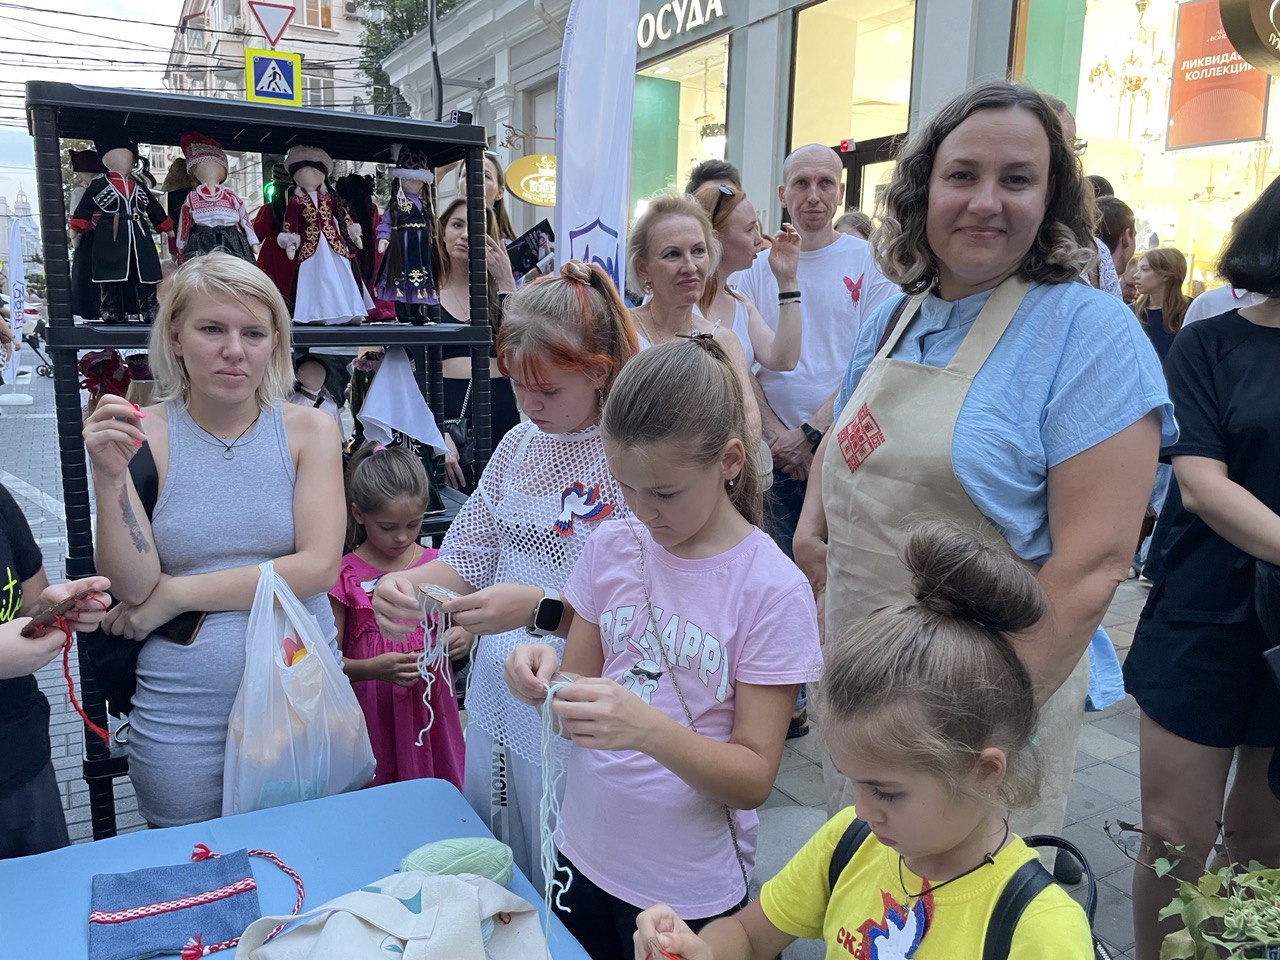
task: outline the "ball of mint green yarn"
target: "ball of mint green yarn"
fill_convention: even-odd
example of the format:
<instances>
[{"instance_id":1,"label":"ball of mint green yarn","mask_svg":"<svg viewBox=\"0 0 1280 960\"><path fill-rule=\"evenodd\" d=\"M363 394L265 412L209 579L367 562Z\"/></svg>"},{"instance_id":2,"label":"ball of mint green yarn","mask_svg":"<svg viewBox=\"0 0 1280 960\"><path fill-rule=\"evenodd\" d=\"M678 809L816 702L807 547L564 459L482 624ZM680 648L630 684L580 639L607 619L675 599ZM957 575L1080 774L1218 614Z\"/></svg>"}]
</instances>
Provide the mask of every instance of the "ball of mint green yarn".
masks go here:
<instances>
[{"instance_id":1,"label":"ball of mint green yarn","mask_svg":"<svg viewBox=\"0 0 1280 960\"><path fill-rule=\"evenodd\" d=\"M487 878L505 887L511 879L513 870L513 857L511 848L492 838L468 838L452 838L426 844L404 857L400 867L402 871L416 870L439 875L474 874Z\"/></svg>"}]
</instances>

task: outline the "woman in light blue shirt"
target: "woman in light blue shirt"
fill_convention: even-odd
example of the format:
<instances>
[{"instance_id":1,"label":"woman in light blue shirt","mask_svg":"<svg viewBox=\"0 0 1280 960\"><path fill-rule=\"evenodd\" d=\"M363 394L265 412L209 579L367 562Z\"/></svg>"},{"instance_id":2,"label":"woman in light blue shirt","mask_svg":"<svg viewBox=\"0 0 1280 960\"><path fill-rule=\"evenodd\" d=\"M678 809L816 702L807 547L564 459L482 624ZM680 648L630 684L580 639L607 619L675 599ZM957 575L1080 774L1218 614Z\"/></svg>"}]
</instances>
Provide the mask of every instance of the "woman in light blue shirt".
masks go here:
<instances>
[{"instance_id":1,"label":"woman in light blue shirt","mask_svg":"<svg viewBox=\"0 0 1280 960\"><path fill-rule=\"evenodd\" d=\"M912 515L941 516L964 525L1033 569L1050 600L1053 614L1022 637L1018 647L1041 695L1041 806L1015 822L1014 833L1056 832L1061 828L1088 678L1083 655L1132 559L1161 442L1177 435L1160 365L1134 317L1118 300L1078 280L1094 259L1093 203L1056 115L1035 90L1007 83L988 83L953 98L903 147L886 198L886 215L873 243L879 268L911 297L884 305L863 325L836 401L837 420L818 453L795 542L796 558L825 604L827 633L835 640L850 620L911 597L897 557ZM833 777L831 787L839 798L845 789Z\"/></svg>"}]
</instances>

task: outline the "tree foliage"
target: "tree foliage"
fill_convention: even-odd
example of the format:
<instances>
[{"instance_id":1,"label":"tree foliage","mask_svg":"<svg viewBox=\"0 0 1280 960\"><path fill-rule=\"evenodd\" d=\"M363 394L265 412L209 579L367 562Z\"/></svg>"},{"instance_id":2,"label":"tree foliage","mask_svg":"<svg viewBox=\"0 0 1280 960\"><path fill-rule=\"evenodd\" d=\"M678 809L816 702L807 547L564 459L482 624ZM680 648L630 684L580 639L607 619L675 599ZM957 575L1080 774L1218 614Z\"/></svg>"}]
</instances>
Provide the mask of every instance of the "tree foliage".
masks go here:
<instances>
[{"instance_id":1,"label":"tree foliage","mask_svg":"<svg viewBox=\"0 0 1280 960\"><path fill-rule=\"evenodd\" d=\"M384 68L385 59L398 47L420 32L425 33L428 28L428 5L426 0L364 0L363 7L374 14L364 16L360 68L371 84L371 101L373 112L407 117L409 111L408 104L398 89L392 85ZM464 0L437 0L437 20L461 4Z\"/></svg>"}]
</instances>

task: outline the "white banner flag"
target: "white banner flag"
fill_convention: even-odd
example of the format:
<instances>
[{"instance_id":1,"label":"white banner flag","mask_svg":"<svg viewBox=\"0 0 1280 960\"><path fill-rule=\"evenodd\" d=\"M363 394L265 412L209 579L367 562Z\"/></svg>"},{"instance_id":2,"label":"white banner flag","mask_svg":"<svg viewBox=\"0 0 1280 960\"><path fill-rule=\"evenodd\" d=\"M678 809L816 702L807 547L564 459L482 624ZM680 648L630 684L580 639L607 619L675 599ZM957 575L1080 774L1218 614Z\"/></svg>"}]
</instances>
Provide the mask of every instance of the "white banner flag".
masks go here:
<instances>
[{"instance_id":1,"label":"white banner flag","mask_svg":"<svg viewBox=\"0 0 1280 960\"><path fill-rule=\"evenodd\" d=\"M625 252L629 201L633 98L636 63L639 0L573 0L567 17L560 63L556 114L557 196L554 225L558 265L573 258L601 264L621 293L625 280Z\"/></svg>"},{"instance_id":2,"label":"white banner flag","mask_svg":"<svg viewBox=\"0 0 1280 960\"><path fill-rule=\"evenodd\" d=\"M17 379L25 316L25 270L22 249L22 238L19 219L15 216L11 221L8 242L8 262L6 266L8 285L7 293L10 299L10 325L16 342L12 348L4 378L6 384L14 385Z\"/></svg>"}]
</instances>

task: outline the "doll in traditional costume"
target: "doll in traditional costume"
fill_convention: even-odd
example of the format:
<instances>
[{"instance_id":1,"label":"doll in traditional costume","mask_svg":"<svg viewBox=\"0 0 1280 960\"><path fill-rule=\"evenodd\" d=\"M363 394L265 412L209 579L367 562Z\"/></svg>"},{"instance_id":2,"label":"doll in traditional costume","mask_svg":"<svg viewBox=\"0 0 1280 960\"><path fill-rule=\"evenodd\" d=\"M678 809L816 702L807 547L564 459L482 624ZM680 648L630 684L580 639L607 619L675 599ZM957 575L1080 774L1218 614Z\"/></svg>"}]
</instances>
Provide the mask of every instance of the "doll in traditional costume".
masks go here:
<instances>
[{"instance_id":1,"label":"doll in traditional costume","mask_svg":"<svg viewBox=\"0 0 1280 960\"><path fill-rule=\"evenodd\" d=\"M92 276L93 234L91 230L84 233L72 233L71 244L74 251L71 268L71 297L73 314L87 320L97 320L100 315L100 296ZM71 168L75 176L77 185L71 192L70 207L73 211L77 209L89 185L94 177L108 172L97 153L91 150L70 150L69 155Z\"/></svg>"},{"instance_id":2,"label":"doll in traditional costume","mask_svg":"<svg viewBox=\"0 0 1280 960\"><path fill-rule=\"evenodd\" d=\"M348 174L335 181L335 191L345 206L353 221L360 226L362 237L371 237L375 233L381 214L374 199L374 181L372 175ZM365 287L372 294L375 306L368 314L370 320L387 320L396 318L395 304L380 298L375 289L377 273L383 257L378 245L367 243L359 251L356 259Z\"/></svg>"},{"instance_id":3,"label":"doll in traditional costume","mask_svg":"<svg viewBox=\"0 0 1280 960\"><path fill-rule=\"evenodd\" d=\"M263 203L252 218L252 227L259 238L277 237L284 229L284 219L290 192L294 186L292 179L281 162L273 165L271 182L264 187ZM289 258L285 250L276 242L260 243L257 258L257 266L272 279L292 312L296 288L297 263Z\"/></svg>"},{"instance_id":4,"label":"doll in traditional costume","mask_svg":"<svg viewBox=\"0 0 1280 960\"><path fill-rule=\"evenodd\" d=\"M377 229L378 250L383 256L375 289L378 297L395 302L397 318L421 325L427 321L426 306L438 303L438 281L441 259L428 185L434 178L424 154L395 145L393 155L398 164L391 172L393 179L390 200Z\"/></svg>"},{"instance_id":5,"label":"doll in traditional costume","mask_svg":"<svg viewBox=\"0 0 1280 960\"><path fill-rule=\"evenodd\" d=\"M179 219L176 241L183 262L214 250L221 250L251 262L256 262L259 243L243 202L235 193L223 185L228 175L227 158L218 141L194 132L182 134L180 142L189 174L197 182L183 202Z\"/></svg>"},{"instance_id":6,"label":"doll in traditional costume","mask_svg":"<svg viewBox=\"0 0 1280 960\"><path fill-rule=\"evenodd\" d=\"M354 253L362 246L361 228L352 221L344 206L326 184L334 162L325 151L313 146L294 146L286 154L285 165L295 185L286 207L284 231L278 235L277 242L290 258L299 262L294 301L294 320L301 323L346 324L363 319L374 305L361 280Z\"/></svg>"},{"instance_id":7,"label":"doll in traditional costume","mask_svg":"<svg viewBox=\"0 0 1280 960\"><path fill-rule=\"evenodd\" d=\"M120 135L97 139L95 146L108 172L94 178L75 209L70 224L73 232L82 235L94 231L91 261L93 282L97 284L101 297L101 317L107 323L122 323L131 315L139 315L146 323L154 319L157 307L155 289L162 278L159 257L151 231L166 235L172 228L172 222L151 190L156 185L145 158L140 159L135 143Z\"/></svg>"}]
</instances>

